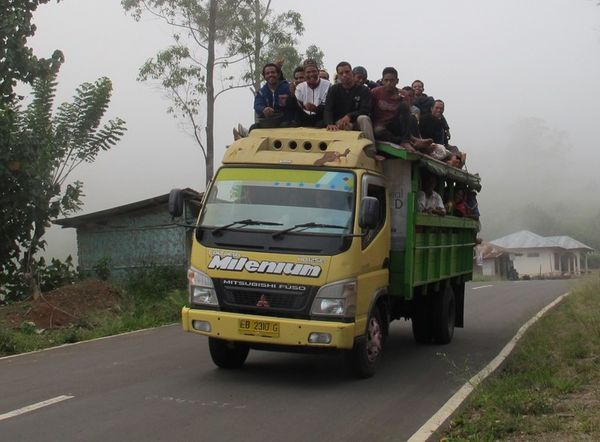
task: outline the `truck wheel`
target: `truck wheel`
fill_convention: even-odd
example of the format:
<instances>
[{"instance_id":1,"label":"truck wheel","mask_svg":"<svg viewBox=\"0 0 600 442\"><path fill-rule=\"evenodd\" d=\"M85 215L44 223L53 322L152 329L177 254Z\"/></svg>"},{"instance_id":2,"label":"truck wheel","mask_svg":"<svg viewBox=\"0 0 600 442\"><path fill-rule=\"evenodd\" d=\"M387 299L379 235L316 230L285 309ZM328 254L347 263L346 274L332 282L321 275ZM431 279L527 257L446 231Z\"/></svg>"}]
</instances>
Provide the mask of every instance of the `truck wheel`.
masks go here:
<instances>
[{"instance_id":1,"label":"truck wheel","mask_svg":"<svg viewBox=\"0 0 600 442\"><path fill-rule=\"evenodd\" d=\"M411 320L412 326L413 337L416 343L421 344L429 344L432 340L432 326L431 322L433 318L431 317L428 298L420 295L416 295L413 299L413 312Z\"/></svg>"},{"instance_id":2,"label":"truck wheel","mask_svg":"<svg viewBox=\"0 0 600 442\"><path fill-rule=\"evenodd\" d=\"M228 341L209 337L209 348L212 360L218 367L226 369L232 369L241 367L244 363L249 353L249 346L240 342Z\"/></svg>"},{"instance_id":3,"label":"truck wheel","mask_svg":"<svg viewBox=\"0 0 600 442\"><path fill-rule=\"evenodd\" d=\"M360 378L367 378L372 377L375 373L377 365L382 355L385 335L384 324L381 318L381 313L377 307L374 307L368 319L366 334L355 339L354 345L353 349L348 351L347 356L347 361L350 368L355 375Z\"/></svg>"},{"instance_id":4,"label":"truck wheel","mask_svg":"<svg viewBox=\"0 0 600 442\"><path fill-rule=\"evenodd\" d=\"M452 341L455 326L456 312L456 307L454 291L449 284L444 290L437 294L434 301L433 317L433 336L435 343L444 345Z\"/></svg>"}]
</instances>

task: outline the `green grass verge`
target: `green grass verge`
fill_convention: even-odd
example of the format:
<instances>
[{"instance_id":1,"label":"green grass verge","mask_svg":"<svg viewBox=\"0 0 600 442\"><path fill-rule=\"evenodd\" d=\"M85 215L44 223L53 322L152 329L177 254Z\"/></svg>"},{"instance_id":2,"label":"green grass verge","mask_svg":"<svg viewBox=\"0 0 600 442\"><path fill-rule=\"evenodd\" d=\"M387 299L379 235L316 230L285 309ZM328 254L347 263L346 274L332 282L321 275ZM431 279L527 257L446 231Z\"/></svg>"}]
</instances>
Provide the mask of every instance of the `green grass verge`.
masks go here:
<instances>
[{"instance_id":1,"label":"green grass verge","mask_svg":"<svg viewBox=\"0 0 600 442\"><path fill-rule=\"evenodd\" d=\"M448 430L437 438L447 441L485 441L508 440L514 441L571 440L600 440L600 280L597 275L592 278L582 281L564 301L548 313L529 329L501 369L476 388L460 412L452 421Z\"/></svg>"},{"instance_id":2,"label":"green grass verge","mask_svg":"<svg viewBox=\"0 0 600 442\"><path fill-rule=\"evenodd\" d=\"M92 339L152 327L173 323L179 321L181 308L187 303L187 290L170 290L167 295L157 296L155 294L142 296L132 290L124 293L119 304L113 311L88 317L66 329L50 329L37 334L36 327L23 323L19 329L0 328L0 356L8 355L32 351L59 345Z\"/></svg>"}]
</instances>

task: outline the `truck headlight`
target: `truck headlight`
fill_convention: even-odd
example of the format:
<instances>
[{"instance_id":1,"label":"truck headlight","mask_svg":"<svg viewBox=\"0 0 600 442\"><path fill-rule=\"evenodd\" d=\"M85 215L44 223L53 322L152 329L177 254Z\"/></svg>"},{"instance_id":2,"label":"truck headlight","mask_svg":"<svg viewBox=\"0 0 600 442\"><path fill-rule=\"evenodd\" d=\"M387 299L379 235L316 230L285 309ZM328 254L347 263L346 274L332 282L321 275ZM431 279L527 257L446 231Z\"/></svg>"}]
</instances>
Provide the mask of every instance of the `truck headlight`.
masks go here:
<instances>
[{"instance_id":1,"label":"truck headlight","mask_svg":"<svg viewBox=\"0 0 600 442\"><path fill-rule=\"evenodd\" d=\"M189 295L189 299L190 305L204 305L217 306L219 305L212 279L206 274L192 267L190 267L188 271Z\"/></svg>"},{"instance_id":2,"label":"truck headlight","mask_svg":"<svg viewBox=\"0 0 600 442\"><path fill-rule=\"evenodd\" d=\"M357 285L356 279L347 279L326 285L320 288L313 302L311 309L311 314L315 315L354 318L356 311Z\"/></svg>"}]
</instances>

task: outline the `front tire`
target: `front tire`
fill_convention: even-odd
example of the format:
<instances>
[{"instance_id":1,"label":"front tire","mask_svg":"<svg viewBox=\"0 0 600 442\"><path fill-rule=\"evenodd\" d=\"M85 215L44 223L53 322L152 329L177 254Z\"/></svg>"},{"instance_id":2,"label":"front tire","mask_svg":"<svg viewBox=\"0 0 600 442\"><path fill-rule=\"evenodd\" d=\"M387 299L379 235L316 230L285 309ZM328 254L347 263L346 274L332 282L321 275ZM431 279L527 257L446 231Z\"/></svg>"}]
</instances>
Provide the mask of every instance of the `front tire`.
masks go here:
<instances>
[{"instance_id":1,"label":"front tire","mask_svg":"<svg viewBox=\"0 0 600 442\"><path fill-rule=\"evenodd\" d=\"M211 357L213 361L219 368L230 369L240 368L244 364L249 352L249 345L239 342L222 340L209 337L209 348Z\"/></svg>"},{"instance_id":2,"label":"front tire","mask_svg":"<svg viewBox=\"0 0 600 442\"><path fill-rule=\"evenodd\" d=\"M366 334L355 339L354 346L347 354L347 362L352 372L359 378L367 378L372 377L375 373L383 352L383 345L386 333L385 328L379 308L375 307L368 318Z\"/></svg>"}]
</instances>

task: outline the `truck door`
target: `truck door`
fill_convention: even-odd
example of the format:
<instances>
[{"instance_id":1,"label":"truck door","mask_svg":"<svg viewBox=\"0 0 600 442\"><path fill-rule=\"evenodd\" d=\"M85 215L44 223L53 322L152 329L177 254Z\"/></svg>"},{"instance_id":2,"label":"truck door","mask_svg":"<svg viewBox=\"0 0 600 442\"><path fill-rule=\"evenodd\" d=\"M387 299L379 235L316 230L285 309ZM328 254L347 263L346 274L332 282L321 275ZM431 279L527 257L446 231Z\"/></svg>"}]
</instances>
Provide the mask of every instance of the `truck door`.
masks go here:
<instances>
[{"instance_id":1,"label":"truck door","mask_svg":"<svg viewBox=\"0 0 600 442\"><path fill-rule=\"evenodd\" d=\"M359 298L357 309L357 322L365 321L374 297L379 293L386 290L389 276L388 272L390 236L389 219L389 207L387 201L385 183L381 177L368 174L362 176L361 187L361 197L368 196L378 198L380 206L380 221L374 229L362 229L361 248L361 259L360 274L358 278Z\"/></svg>"}]
</instances>

